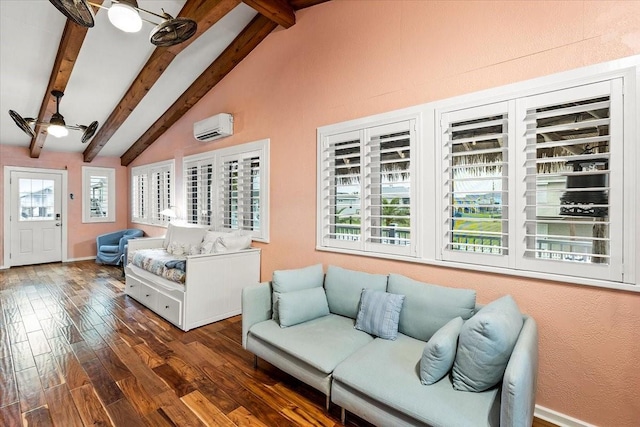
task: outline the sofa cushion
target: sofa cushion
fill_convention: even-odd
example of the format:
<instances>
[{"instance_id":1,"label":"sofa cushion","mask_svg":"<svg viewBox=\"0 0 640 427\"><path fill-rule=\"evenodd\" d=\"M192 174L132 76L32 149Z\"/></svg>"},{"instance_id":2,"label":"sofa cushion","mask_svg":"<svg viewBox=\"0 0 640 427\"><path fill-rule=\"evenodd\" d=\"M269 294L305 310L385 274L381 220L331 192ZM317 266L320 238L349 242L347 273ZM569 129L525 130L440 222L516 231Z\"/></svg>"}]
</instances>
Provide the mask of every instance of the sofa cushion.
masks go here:
<instances>
[{"instance_id":1,"label":"sofa cushion","mask_svg":"<svg viewBox=\"0 0 640 427\"><path fill-rule=\"evenodd\" d=\"M499 383L502 378L523 324L523 317L516 303L509 294L492 302L484 307L463 325L460 334L456 357L453 368L453 383L456 390L473 391L484 391Z\"/></svg>"},{"instance_id":2,"label":"sofa cushion","mask_svg":"<svg viewBox=\"0 0 640 427\"><path fill-rule=\"evenodd\" d=\"M321 287L315 287L298 291L283 293L279 295L278 303L279 323L281 327L286 327L291 326L321 317L329 314L329 309L324 289Z\"/></svg>"},{"instance_id":3,"label":"sofa cushion","mask_svg":"<svg viewBox=\"0 0 640 427\"><path fill-rule=\"evenodd\" d=\"M354 328L354 320L349 318L333 314L328 315L287 328L281 328L278 323L272 320L263 321L252 326L249 331L250 335L279 349L294 356L316 369L327 374L331 373L337 365L358 349L374 340L370 335Z\"/></svg>"},{"instance_id":4,"label":"sofa cushion","mask_svg":"<svg viewBox=\"0 0 640 427\"><path fill-rule=\"evenodd\" d=\"M324 278L324 274L322 264L318 264L298 269L282 270L273 271L272 282L273 291L282 293L323 286Z\"/></svg>"},{"instance_id":5,"label":"sofa cushion","mask_svg":"<svg viewBox=\"0 0 640 427\"><path fill-rule=\"evenodd\" d=\"M365 288L382 291L386 291L388 275L374 274L346 269L335 266L329 266L326 273L325 284L326 293L330 311L333 313L353 318L355 319L357 314L362 290Z\"/></svg>"},{"instance_id":6,"label":"sofa cushion","mask_svg":"<svg viewBox=\"0 0 640 427\"><path fill-rule=\"evenodd\" d=\"M456 317L450 321L433 335L424 348L420 364L420 376L422 384L427 385L433 384L443 378L451 369L454 362L460 330L464 322L461 317Z\"/></svg>"},{"instance_id":7,"label":"sofa cushion","mask_svg":"<svg viewBox=\"0 0 640 427\"><path fill-rule=\"evenodd\" d=\"M458 316L465 320L470 318L475 312L476 294L474 290L452 288L422 283L398 274L390 274L387 292L406 295L400 318L399 325L399 332L425 342L429 340L433 334L452 319Z\"/></svg>"},{"instance_id":8,"label":"sofa cushion","mask_svg":"<svg viewBox=\"0 0 640 427\"><path fill-rule=\"evenodd\" d=\"M281 293L291 292L306 289L323 286L324 278L324 274L322 264L317 264L299 269L279 270L274 271L272 277L272 319L279 323L278 299Z\"/></svg>"},{"instance_id":9,"label":"sofa cushion","mask_svg":"<svg viewBox=\"0 0 640 427\"><path fill-rule=\"evenodd\" d=\"M355 328L381 338L386 339L395 340L397 335L399 318L405 296L401 295L368 289L363 289L361 295L360 308L357 315Z\"/></svg>"},{"instance_id":10,"label":"sofa cushion","mask_svg":"<svg viewBox=\"0 0 640 427\"><path fill-rule=\"evenodd\" d=\"M500 409L500 396L499 389L492 389L482 393L466 393L454 389L449 376L430 386L425 386L420 383L419 365L425 342L399 333L396 341L376 339L359 350L337 366L333 373L334 383L338 382L363 395L366 400L380 402L378 406L386 406L402 412L412 419L407 421L407 425L421 425L461 427L484 426L499 426Z\"/></svg>"}]
</instances>

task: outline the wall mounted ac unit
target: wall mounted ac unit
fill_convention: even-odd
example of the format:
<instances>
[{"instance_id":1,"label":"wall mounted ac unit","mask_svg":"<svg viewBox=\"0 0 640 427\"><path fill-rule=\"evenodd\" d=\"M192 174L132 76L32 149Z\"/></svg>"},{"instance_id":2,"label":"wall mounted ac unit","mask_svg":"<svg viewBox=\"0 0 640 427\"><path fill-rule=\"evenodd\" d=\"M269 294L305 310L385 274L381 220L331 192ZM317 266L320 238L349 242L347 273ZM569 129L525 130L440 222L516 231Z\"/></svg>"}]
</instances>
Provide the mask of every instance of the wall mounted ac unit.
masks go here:
<instances>
[{"instance_id":1,"label":"wall mounted ac unit","mask_svg":"<svg viewBox=\"0 0 640 427\"><path fill-rule=\"evenodd\" d=\"M210 141L233 135L233 115L226 113L221 113L198 122L194 123L194 138L200 141Z\"/></svg>"}]
</instances>

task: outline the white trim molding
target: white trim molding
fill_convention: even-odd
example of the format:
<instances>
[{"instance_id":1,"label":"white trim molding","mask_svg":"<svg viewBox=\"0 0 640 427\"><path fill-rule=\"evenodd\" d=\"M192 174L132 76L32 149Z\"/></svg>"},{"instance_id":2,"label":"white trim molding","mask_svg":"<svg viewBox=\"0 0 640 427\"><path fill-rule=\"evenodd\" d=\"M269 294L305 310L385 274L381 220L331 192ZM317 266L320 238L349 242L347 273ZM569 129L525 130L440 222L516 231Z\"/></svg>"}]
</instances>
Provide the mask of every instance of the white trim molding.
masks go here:
<instances>
[{"instance_id":1,"label":"white trim molding","mask_svg":"<svg viewBox=\"0 0 640 427\"><path fill-rule=\"evenodd\" d=\"M536 404L534 414L535 417L552 423L560 427L597 427L594 425L586 422L567 415L542 406Z\"/></svg>"}]
</instances>

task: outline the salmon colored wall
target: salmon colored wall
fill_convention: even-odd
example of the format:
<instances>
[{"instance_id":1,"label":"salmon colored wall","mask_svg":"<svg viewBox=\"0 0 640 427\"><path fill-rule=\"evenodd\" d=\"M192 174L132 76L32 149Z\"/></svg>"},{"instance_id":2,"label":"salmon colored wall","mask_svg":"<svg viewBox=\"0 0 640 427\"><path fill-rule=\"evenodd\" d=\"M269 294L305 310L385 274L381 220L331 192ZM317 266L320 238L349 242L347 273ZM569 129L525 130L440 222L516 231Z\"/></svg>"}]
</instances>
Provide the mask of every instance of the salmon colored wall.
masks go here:
<instances>
[{"instance_id":1,"label":"salmon colored wall","mask_svg":"<svg viewBox=\"0 0 640 427\"><path fill-rule=\"evenodd\" d=\"M45 146L39 158L35 159L30 157L28 147L9 146L0 144L0 194L3 195L0 199L0 234L4 232L4 167L9 166L49 169L67 169L68 192L65 196L68 210L68 242L67 255L69 260L93 257L97 254L95 239L97 235L125 228L128 222L128 210L129 190L127 168L120 165L120 159L116 157L99 157L91 163L84 163L82 153L68 153L51 151ZM116 168L116 187L118 198L116 205L116 222L82 224L82 166L103 167ZM3 263L4 256L2 240L0 237L0 264ZM72 201L69 196L70 192L75 195Z\"/></svg>"},{"instance_id":2,"label":"salmon colored wall","mask_svg":"<svg viewBox=\"0 0 640 427\"><path fill-rule=\"evenodd\" d=\"M604 426L637 426L640 419L640 368L640 294L606 289L315 251L316 209L316 128L326 125L541 76L640 53L640 1L584 1L493 1L333 1L298 12L296 25L287 30L277 29L254 52L135 162L139 164L175 157L178 171L184 155L269 137L271 141L270 226L271 242L262 246L262 279L269 280L274 269L294 268L319 262L380 273L397 272L426 282L477 289L479 303L486 303L504 294L512 294L523 311L532 315L538 322L540 333L540 362L537 404L587 422ZM236 135L207 145L193 141L192 123L219 112L234 113Z\"/></svg>"}]
</instances>

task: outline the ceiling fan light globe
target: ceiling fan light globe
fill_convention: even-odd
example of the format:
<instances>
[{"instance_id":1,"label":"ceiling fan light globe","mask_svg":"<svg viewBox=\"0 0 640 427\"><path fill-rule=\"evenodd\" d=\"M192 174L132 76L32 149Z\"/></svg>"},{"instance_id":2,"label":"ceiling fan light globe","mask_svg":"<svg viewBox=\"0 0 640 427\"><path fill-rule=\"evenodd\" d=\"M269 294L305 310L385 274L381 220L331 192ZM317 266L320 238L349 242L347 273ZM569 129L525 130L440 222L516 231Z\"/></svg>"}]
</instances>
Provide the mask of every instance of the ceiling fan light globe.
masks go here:
<instances>
[{"instance_id":1,"label":"ceiling fan light globe","mask_svg":"<svg viewBox=\"0 0 640 427\"><path fill-rule=\"evenodd\" d=\"M131 33L140 31L142 27L142 20L134 6L122 2L117 3L113 3L108 11L108 17L111 23L117 28L125 32Z\"/></svg>"},{"instance_id":2,"label":"ceiling fan light globe","mask_svg":"<svg viewBox=\"0 0 640 427\"><path fill-rule=\"evenodd\" d=\"M59 138L64 137L68 135L68 129L65 127L61 125L57 124L50 124L47 129L47 133L57 138Z\"/></svg>"}]
</instances>

